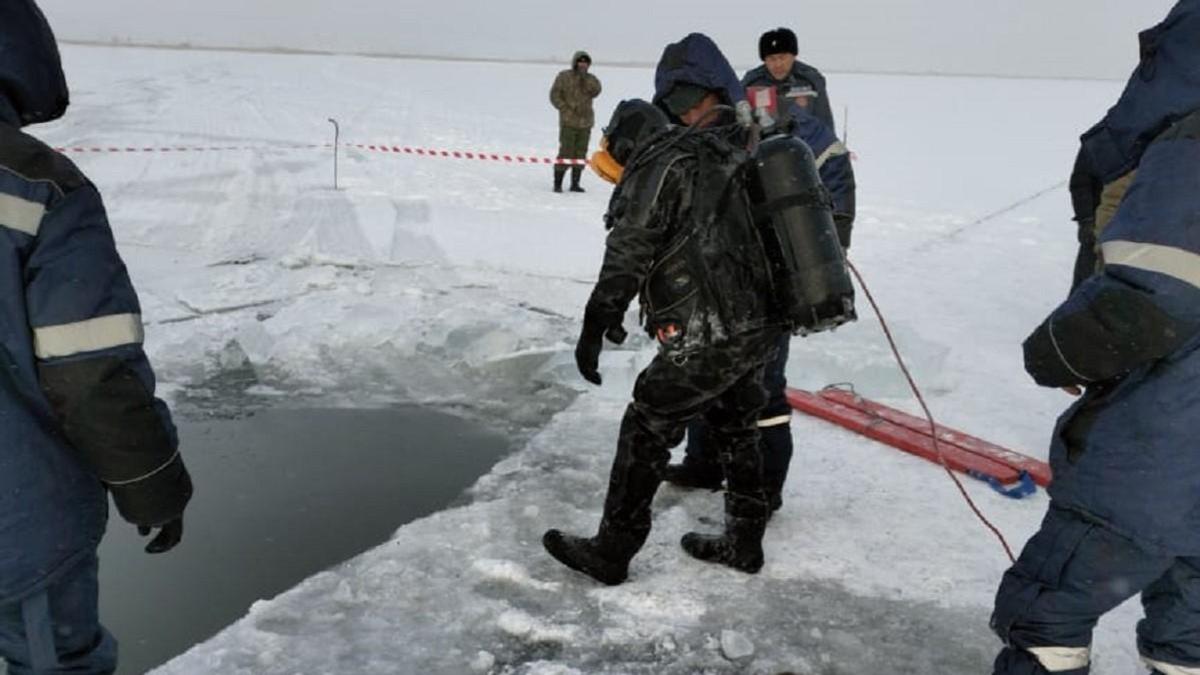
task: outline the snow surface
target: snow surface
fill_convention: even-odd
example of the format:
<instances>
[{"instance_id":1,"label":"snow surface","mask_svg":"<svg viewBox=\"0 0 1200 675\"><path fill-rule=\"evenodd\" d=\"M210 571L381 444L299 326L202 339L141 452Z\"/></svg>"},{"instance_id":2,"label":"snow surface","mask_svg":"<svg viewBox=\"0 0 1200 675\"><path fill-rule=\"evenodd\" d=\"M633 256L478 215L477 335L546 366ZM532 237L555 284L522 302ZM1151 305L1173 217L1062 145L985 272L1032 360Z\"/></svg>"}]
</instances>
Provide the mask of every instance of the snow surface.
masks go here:
<instances>
[{"instance_id":1,"label":"snow surface","mask_svg":"<svg viewBox=\"0 0 1200 675\"><path fill-rule=\"evenodd\" d=\"M342 153L342 190L332 191L330 151L286 149L282 144L327 142L335 116L349 141L550 155L557 129L545 95L556 68L545 66L66 47L75 104L67 119L35 131L56 145L255 144L260 150L216 153L90 154L76 158L105 194L118 241L143 298L149 352L170 394L217 375L246 356L269 390L363 406L400 401L449 405L486 418L535 430L524 447L477 481L468 504L404 526L391 541L252 608L244 619L155 672L246 674L335 673L852 673L983 673L999 645L986 629L991 599L1007 561L939 468L817 421L795 417L796 454L783 508L768 528L764 571L754 577L691 560L676 544L689 529L715 530L721 521L718 495L664 488L656 501L656 527L622 587L603 588L550 560L538 542L548 526L589 533L597 523L620 415L637 371L654 353L644 337L603 353L603 388L581 382L570 355L581 309L602 256L607 188L589 174L584 195L550 193L550 168L348 151ZM1066 291L1075 247L1064 187L984 222L977 221L1065 181L1078 135L1116 98L1117 83L865 76L840 76L829 83L836 106L850 106L849 142L857 154L860 210L852 256L873 287L940 421L1040 457L1065 395L1033 386L1020 369L1020 341ZM864 301L858 324L794 342L788 375L797 386L850 382L865 395L914 409ZM1135 670L1135 602L1105 618L1097 633L1094 673L1112 675ZM973 480L966 487L1017 548L1034 531L1048 503L1044 496L1010 502ZM597 106L602 119L620 98L647 95L651 71L596 69L606 88Z\"/></svg>"}]
</instances>

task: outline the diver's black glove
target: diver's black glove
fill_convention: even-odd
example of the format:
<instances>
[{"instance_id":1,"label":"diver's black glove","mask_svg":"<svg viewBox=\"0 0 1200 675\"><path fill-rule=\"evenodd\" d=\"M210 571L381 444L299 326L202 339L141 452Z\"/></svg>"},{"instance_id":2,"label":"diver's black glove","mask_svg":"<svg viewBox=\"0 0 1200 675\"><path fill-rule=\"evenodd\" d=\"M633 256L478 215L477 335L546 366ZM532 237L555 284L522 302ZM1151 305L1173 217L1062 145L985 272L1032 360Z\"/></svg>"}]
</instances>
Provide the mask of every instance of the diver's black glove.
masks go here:
<instances>
[{"instance_id":1,"label":"diver's black glove","mask_svg":"<svg viewBox=\"0 0 1200 675\"><path fill-rule=\"evenodd\" d=\"M602 379L598 371L598 361L603 345L603 340L605 336L615 344L622 344L628 335L621 325L619 318L615 321L605 321L599 318L595 313L587 312L584 318L582 331L575 348L575 360L580 374L588 381L596 385L601 385Z\"/></svg>"}]
</instances>

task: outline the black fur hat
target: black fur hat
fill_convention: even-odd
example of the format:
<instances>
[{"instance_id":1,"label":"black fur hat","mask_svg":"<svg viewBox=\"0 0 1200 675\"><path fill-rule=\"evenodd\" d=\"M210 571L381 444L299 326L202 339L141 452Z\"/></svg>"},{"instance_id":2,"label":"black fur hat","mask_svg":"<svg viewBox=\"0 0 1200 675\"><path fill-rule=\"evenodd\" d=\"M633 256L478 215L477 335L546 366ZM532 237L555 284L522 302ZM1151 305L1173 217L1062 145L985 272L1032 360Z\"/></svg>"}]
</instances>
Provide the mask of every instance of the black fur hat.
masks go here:
<instances>
[{"instance_id":1,"label":"black fur hat","mask_svg":"<svg viewBox=\"0 0 1200 675\"><path fill-rule=\"evenodd\" d=\"M788 28L781 27L765 32L759 39L759 50L760 60L765 60L767 56L782 53L798 54L798 42L795 33Z\"/></svg>"}]
</instances>

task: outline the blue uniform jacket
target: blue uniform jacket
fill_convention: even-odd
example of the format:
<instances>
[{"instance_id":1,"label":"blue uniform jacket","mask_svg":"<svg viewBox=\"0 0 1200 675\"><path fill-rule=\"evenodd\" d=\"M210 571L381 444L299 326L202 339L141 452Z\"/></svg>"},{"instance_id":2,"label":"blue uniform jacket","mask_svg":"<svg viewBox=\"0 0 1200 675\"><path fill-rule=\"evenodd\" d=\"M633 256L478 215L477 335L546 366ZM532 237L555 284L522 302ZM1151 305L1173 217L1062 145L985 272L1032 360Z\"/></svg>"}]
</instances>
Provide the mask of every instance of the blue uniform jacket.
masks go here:
<instances>
[{"instance_id":1,"label":"blue uniform jacket","mask_svg":"<svg viewBox=\"0 0 1200 675\"><path fill-rule=\"evenodd\" d=\"M115 248L99 193L75 166L58 153L22 131L23 126L53 119L64 112L69 98L53 37L37 7L28 0L5 0L0 11L0 433L0 605L16 601L46 586L94 549L103 534L107 515L105 484L111 489L124 516L140 524L159 525L180 513L190 493L167 409L153 397L154 378L141 348L142 326L137 297Z\"/></svg>"},{"instance_id":2,"label":"blue uniform jacket","mask_svg":"<svg viewBox=\"0 0 1200 675\"><path fill-rule=\"evenodd\" d=\"M1082 282L1026 342L1026 367L1039 383L1050 386L1087 384L1087 393L1059 418L1051 444L1051 463L1055 478L1049 493L1055 502L1102 521L1152 551L1173 556L1200 556L1200 170L1200 111L1171 126L1147 146L1136 178L1100 240L1104 270Z\"/></svg>"}]
</instances>

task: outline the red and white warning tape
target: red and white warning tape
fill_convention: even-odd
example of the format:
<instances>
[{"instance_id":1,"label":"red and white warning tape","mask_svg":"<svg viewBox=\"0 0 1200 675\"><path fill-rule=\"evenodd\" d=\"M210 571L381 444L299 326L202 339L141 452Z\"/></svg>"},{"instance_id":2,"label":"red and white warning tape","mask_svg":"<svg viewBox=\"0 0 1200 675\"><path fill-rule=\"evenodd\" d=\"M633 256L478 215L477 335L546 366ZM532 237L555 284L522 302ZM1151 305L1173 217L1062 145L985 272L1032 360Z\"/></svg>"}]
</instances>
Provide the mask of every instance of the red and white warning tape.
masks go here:
<instances>
[{"instance_id":1,"label":"red and white warning tape","mask_svg":"<svg viewBox=\"0 0 1200 675\"><path fill-rule=\"evenodd\" d=\"M227 146L80 146L58 147L54 149L60 152L76 154L111 153L159 153L204 152L241 151L268 149L315 149L323 147L332 147L318 144L295 144L275 146L254 146L250 145L240 146L233 145Z\"/></svg>"},{"instance_id":2,"label":"red and white warning tape","mask_svg":"<svg viewBox=\"0 0 1200 675\"><path fill-rule=\"evenodd\" d=\"M354 144L345 144L349 147L370 151L431 157L529 164L554 164L585 165L589 162L585 159L574 159L520 155L486 152L479 152L435 149L401 146Z\"/></svg>"},{"instance_id":3,"label":"red and white warning tape","mask_svg":"<svg viewBox=\"0 0 1200 675\"><path fill-rule=\"evenodd\" d=\"M491 152L450 150L380 144L370 144L348 143L341 146L365 151L420 156L420 157L458 159L523 164L536 164L587 165L588 159L573 159ZM270 150L305 150L325 148L333 148L332 144L290 144L283 145L178 146L69 146L56 148L59 152L77 154L122 153L166 153Z\"/></svg>"}]
</instances>

